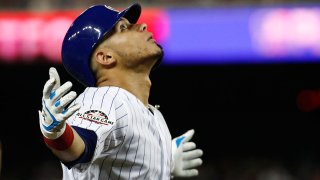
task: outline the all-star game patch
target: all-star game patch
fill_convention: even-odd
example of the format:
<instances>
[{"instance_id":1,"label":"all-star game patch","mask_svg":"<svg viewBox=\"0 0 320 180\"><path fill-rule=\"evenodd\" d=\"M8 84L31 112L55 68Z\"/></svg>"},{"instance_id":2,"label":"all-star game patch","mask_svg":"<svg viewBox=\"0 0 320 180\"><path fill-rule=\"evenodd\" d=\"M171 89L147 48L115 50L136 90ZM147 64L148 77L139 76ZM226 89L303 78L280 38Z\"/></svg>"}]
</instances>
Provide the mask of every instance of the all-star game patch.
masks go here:
<instances>
[{"instance_id":1,"label":"all-star game patch","mask_svg":"<svg viewBox=\"0 0 320 180\"><path fill-rule=\"evenodd\" d=\"M78 112L76 115L78 117L82 119L90 121L98 124L113 125L114 122L108 119L107 115L101 111L97 110L90 110L83 113Z\"/></svg>"}]
</instances>

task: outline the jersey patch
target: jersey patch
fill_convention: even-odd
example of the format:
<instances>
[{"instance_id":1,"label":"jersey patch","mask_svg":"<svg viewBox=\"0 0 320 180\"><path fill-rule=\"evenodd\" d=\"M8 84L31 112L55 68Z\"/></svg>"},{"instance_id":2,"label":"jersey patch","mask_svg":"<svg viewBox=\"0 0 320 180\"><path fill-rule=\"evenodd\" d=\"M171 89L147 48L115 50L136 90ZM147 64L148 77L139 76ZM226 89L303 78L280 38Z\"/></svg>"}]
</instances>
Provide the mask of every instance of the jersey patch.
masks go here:
<instances>
[{"instance_id":1,"label":"jersey patch","mask_svg":"<svg viewBox=\"0 0 320 180\"><path fill-rule=\"evenodd\" d=\"M108 119L107 115L103 112L98 110L90 110L83 113L78 112L76 115L78 117L82 119L86 120L99 124L109 125L113 125L114 121Z\"/></svg>"}]
</instances>

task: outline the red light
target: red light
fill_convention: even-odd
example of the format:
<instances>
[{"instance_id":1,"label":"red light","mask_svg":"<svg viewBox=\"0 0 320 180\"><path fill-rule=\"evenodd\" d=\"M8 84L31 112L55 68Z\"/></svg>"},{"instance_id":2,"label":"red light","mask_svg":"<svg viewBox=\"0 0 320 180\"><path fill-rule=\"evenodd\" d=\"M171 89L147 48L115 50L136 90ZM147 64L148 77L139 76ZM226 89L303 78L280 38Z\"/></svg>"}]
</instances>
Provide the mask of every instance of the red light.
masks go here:
<instances>
[{"instance_id":1,"label":"red light","mask_svg":"<svg viewBox=\"0 0 320 180\"><path fill-rule=\"evenodd\" d=\"M32 62L38 57L43 57L50 62L59 63L61 62L61 47L64 35L74 19L82 12L79 11L54 11L50 12L42 12L38 13L22 12L17 13L9 12L0 12L0 59L10 63L18 61ZM160 42L167 38L169 29L169 20L165 13L160 9L146 9L141 16L140 21L148 24L148 30L153 32L155 39Z\"/></svg>"},{"instance_id":2,"label":"red light","mask_svg":"<svg viewBox=\"0 0 320 180\"><path fill-rule=\"evenodd\" d=\"M320 106L320 90L304 90L300 92L297 97L297 106L301 111L306 112L310 112L315 110L319 108Z\"/></svg>"}]
</instances>

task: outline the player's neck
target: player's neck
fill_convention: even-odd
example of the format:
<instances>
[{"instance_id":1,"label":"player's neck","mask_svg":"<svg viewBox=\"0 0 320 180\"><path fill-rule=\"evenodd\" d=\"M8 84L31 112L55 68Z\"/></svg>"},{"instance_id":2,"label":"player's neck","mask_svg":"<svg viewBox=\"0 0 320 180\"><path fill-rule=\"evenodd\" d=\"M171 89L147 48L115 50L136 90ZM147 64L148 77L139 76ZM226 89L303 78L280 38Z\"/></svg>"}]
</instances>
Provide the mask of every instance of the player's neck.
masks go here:
<instances>
[{"instance_id":1,"label":"player's neck","mask_svg":"<svg viewBox=\"0 0 320 180\"><path fill-rule=\"evenodd\" d=\"M148 105L149 93L150 95L151 82L149 76L139 76L135 77L131 76L127 79L131 79L126 81L125 81L122 88L123 88L135 95L146 107Z\"/></svg>"},{"instance_id":2,"label":"player's neck","mask_svg":"<svg viewBox=\"0 0 320 180\"><path fill-rule=\"evenodd\" d=\"M150 91L151 85L151 81L148 74L140 73L124 73L120 74L113 74L113 76L106 76L103 78L99 78L97 82L97 86L99 87L108 86L114 86L122 88L128 91L134 95L146 106L148 106L148 102Z\"/></svg>"}]
</instances>

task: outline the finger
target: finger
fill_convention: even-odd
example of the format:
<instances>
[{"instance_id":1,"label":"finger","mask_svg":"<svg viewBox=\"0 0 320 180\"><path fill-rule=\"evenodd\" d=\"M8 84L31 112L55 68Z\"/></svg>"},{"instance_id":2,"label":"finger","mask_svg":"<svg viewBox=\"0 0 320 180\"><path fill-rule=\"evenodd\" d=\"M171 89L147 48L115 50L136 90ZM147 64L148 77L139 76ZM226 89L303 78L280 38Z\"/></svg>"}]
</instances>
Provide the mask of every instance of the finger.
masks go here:
<instances>
[{"instance_id":1,"label":"finger","mask_svg":"<svg viewBox=\"0 0 320 180\"><path fill-rule=\"evenodd\" d=\"M56 82L55 86L53 87L53 91L54 91L58 88L60 87L60 79L59 75L57 71L54 67L51 67L49 70L49 76L50 78L54 78Z\"/></svg>"},{"instance_id":2,"label":"finger","mask_svg":"<svg viewBox=\"0 0 320 180\"><path fill-rule=\"evenodd\" d=\"M38 110L38 114L40 122L43 120L43 116L42 111Z\"/></svg>"},{"instance_id":3,"label":"finger","mask_svg":"<svg viewBox=\"0 0 320 180\"><path fill-rule=\"evenodd\" d=\"M67 105L73 100L75 99L77 95L76 92L72 91L70 92L64 96L59 100L55 103L56 111L57 113L62 112Z\"/></svg>"},{"instance_id":4,"label":"finger","mask_svg":"<svg viewBox=\"0 0 320 180\"><path fill-rule=\"evenodd\" d=\"M188 143L184 143L182 149L184 151L188 151L192 150L196 148L196 144L193 142L186 142Z\"/></svg>"},{"instance_id":5,"label":"finger","mask_svg":"<svg viewBox=\"0 0 320 180\"><path fill-rule=\"evenodd\" d=\"M183 136L186 138L182 141L184 142L182 143L190 141L193 136L195 132L192 128L191 130L187 131Z\"/></svg>"},{"instance_id":6,"label":"finger","mask_svg":"<svg viewBox=\"0 0 320 180\"><path fill-rule=\"evenodd\" d=\"M79 110L81 106L80 104L76 104L70 107L61 113L65 116L64 117L63 119L67 120L68 118L72 116L75 112Z\"/></svg>"},{"instance_id":7,"label":"finger","mask_svg":"<svg viewBox=\"0 0 320 180\"><path fill-rule=\"evenodd\" d=\"M199 158L203 155L203 151L199 149L196 149L196 150L185 152L183 154L183 160L190 160L194 159Z\"/></svg>"},{"instance_id":8,"label":"finger","mask_svg":"<svg viewBox=\"0 0 320 180\"><path fill-rule=\"evenodd\" d=\"M50 122L46 122L46 120L42 111L39 110L38 112L39 116L39 120L40 126L44 125L49 126L50 124Z\"/></svg>"},{"instance_id":9,"label":"finger","mask_svg":"<svg viewBox=\"0 0 320 180\"><path fill-rule=\"evenodd\" d=\"M53 87L55 83L55 79L51 78L45 83L43 90L43 97L46 99L48 99L51 93Z\"/></svg>"},{"instance_id":10,"label":"finger","mask_svg":"<svg viewBox=\"0 0 320 180\"><path fill-rule=\"evenodd\" d=\"M198 158L197 159L189 160L190 161L185 161L185 163L183 163L183 169L190 169L198 167L201 165L202 165L202 159Z\"/></svg>"},{"instance_id":11,"label":"finger","mask_svg":"<svg viewBox=\"0 0 320 180\"><path fill-rule=\"evenodd\" d=\"M69 81L65 83L61 86L55 91L53 91L50 95L50 99L53 101L51 102L57 103L55 102L59 99L71 89L72 85L73 84Z\"/></svg>"},{"instance_id":12,"label":"finger","mask_svg":"<svg viewBox=\"0 0 320 180\"><path fill-rule=\"evenodd\" d=\"M199 173L197 169L191 169L189 170L184 170L182 174L181 172L181 177L191 177L198 176Z\"/></svg>"}]
</instances>

